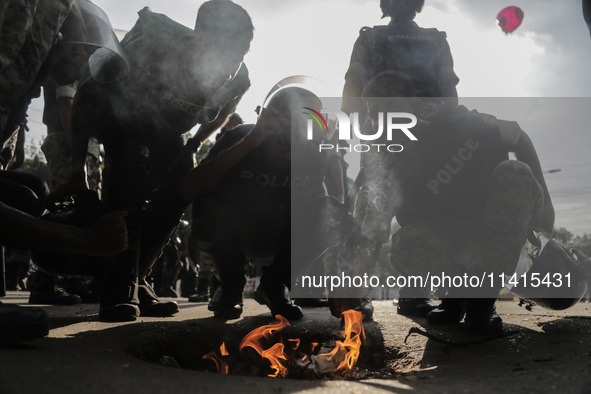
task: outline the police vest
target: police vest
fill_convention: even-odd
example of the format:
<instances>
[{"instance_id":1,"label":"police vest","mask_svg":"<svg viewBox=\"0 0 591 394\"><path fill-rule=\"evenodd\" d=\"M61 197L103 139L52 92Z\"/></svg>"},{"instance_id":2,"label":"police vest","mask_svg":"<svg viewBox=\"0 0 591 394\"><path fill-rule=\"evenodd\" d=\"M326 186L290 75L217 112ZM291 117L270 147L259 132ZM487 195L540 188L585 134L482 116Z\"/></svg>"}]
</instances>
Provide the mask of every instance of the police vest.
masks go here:
<instances>
[{"instance_id":1,"label":"police vest","mask_svg":"<svg viewBox=\"0 0 591 394\"><path fill-rule=\"evenodd\" d=\"M195 32L191 29L172 20L165 15L152 12L146 7L138 13L139 18L133 28L129 31L120 43L130 64L130 75L120 82L120 87L116 92L124 99L115 103L114 108L121 112L119 118L124 119L127 113L138 114L133 121L137 124L148 120L148 125L160 130L171 130L178 133L187 131L197 124L208 123L213 120L209 114L212 109L205 106L208 100L222 89L215 93L202 91L202 77L195 68L193 58L194 54L191 48L196 39ZM250 84L246 67L244 63L232 82L228 83L231 87L217 103L216 114L226 105L234 105L225 112L231 113Z\"/></svg>"},{"instance_id":2,"label":"police vest","mask_svg":"<svg viewBox=\"0 0 591 394\"><path fill-rule=\"evenodd\" d=\"M406 74L412 78L418 96L433 97L442 97L439 87L440 71L442 66L441 61L441 52L440 48L446 39L446 34L435 29L424 29L412 24L407 27L401 28L389 26L375 26L360 33L368 35L371 50L365 71L364 80L368 81L380 73L389 70L395 70Z\"/></svg>"},{"instance_id":3,"label":"police vest","mask_svg":"<svg viewBox=\"0 0 591 394\"><path fill-rule=\"evenodd\" d=\"M464 106L443 105L428 118L428 125L416 130L417 142L407 146L394 170L403 182L403 200L397 216L398 222L402 225L435 218L458 218L479 221L483 219L488 187L491 175L497 164L508 158L507 150L502 147L498 127L483 120L478 113L470 112Z\"/></svg>"}]
</instances>

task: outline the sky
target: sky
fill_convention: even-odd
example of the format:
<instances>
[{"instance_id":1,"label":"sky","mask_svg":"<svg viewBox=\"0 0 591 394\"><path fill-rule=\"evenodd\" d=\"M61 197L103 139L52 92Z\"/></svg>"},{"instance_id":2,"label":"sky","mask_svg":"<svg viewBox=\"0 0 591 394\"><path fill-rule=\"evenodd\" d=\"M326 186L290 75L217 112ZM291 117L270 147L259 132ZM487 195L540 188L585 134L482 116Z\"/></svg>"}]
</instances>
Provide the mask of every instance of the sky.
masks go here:
<instances>
[{"instance_id":1,"label":"sky","mask_svg":"<svg viewBox=\"0 0 591 394\"><path fill-rule=\"evenodd\" d=\"M591 109L591 85L591 38L582 16L580 0L426 0L426 5L415 20L421 27L433 27L446 31L460 82L457 87L460 97L512 97L506 106L493 108L504 113L495 116L518 121L536 145L544 171L559 170L545 175L557 212L557 226L565 227L575 234L591 233L591 159L587 153L591 145L589 122L585 121L586 109ZM267 93L276 82L290 75L308 75L320 81L315 86L320 96L336 97L341 94L352 48L361 27L387 24L388 19L382 19L378 0L234 0L250 13L255 27L255 36L245 62L249 69L252 86L244 97L237 110L248 123L256 120L255 108L262 103ZM146 6L192 28L201 0L94 0L108 14L114 29L129 30L137 18L137 11ZM512 4L523 9L525 16L522 24L513 34L505 35L496 24L496 15L503 8ZM550 103L559 107L564 103L574 104L579 112L556 113L556 118L571 116L570 123L556 121L555 127L539 127L554 112L529 111L541 103L546 106ZM30 113L33 140L41 141L45 132L41 120L42 101L32 105ZM555 98L540 101L532 98Z\"/></svg>"}]
</instances>

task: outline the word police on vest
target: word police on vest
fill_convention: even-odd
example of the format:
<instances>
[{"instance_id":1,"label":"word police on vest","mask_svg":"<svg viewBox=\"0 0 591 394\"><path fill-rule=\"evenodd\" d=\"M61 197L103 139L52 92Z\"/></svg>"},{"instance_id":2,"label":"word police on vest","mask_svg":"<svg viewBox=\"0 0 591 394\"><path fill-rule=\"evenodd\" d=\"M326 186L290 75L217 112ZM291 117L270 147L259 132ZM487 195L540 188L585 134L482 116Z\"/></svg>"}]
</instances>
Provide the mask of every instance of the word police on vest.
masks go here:
<instances>
[{"instance_id":1,"label":"word police on vest","mask_svg":"<svg viewBox=\"0 0 591 394\"><path fill-rule=\"evenodd\" d=\"M437 171L434 178L429 180L426 186L434 195L438 195L440 193L439 186L450 183L454 178L460 172L467 162L471 160L475 152L479 149L480 143L469 137L465 142L443 167L441 170Z\"/></svg>"}]
</instances>

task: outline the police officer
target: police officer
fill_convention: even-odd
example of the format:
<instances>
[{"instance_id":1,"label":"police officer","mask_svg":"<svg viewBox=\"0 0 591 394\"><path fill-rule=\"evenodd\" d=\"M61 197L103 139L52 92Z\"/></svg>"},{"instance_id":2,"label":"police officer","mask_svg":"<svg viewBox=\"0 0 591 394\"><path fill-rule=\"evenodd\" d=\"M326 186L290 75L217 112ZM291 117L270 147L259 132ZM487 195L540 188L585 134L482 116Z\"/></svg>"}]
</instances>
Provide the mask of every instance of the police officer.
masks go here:
<instances>
[{"instance_id":1,"label":"police officer","mask_svg":"<svg viewBox=\"0 0 591 394\"><path fill-rule=\"evenodd\" d=\"M453 69L453 58L445 33L434 28L422 28L413 21L423 8L424 0L380 0L380 7L384 17L391 17L389 25L362 28L353 48L349 66L345 76L345 83L343 91L343 111L347 113L358 112L362 125L366 117L366 109L360 105L361 101L355 99L363 96L363 92L370 80L382 72L390 70L402 72L411 77L418 97L442 98L457 104L457 95L456 86L459 80ZM418 298L407 297L402 288L398 305L398 313L405 315L425 316L432 308L428 301L428 293ZM373 177L371 173L375 168L372 163L371 154L361 154L361 170L355 184L360 185ZM359 195L356 202L355 215L360 221L364 221L363 215L367 210L363 196ZM379 250L379 245L375 245L372 249ZM376 259L375 253L367 252Z\"/></svg>"},{"instance_id":2,"label":"police officer","mask_svg":"<svg viewBox=\"0 0 591 394\"><path fill-rule=\"evenodd\" d=\"M129 209L130 251L118 255L108 276L105 288L101 295L99 316L102 320L113 321L135 320L139 316L169 316L179 311L176 302L161 302L145 279L179 222L189 203L180 197L180 184L188 169L192 167L192 155L197 147L192 144L185 149L183 134L200 123L200 138L218 127L235 108L250 84L246 67L242 62L253 35L252 20L243 8L228 0L205 2L199 9L194 31L163 15L151 12L147 7L140 11L138 21L121 43L131 68L125 78L104 83L97 78L88 81L79 88L74 105L72 125L74 133L71 180L64 190L70 192L83 189L85 182L84 164L88 134L96 135L105 147L104 199L109 209ZM107 59L102 70L107 77L110 64ZM176 160L183 153L188 153L186 161Z\"/></svg>"},{"instance_id":3,"label":"police officer","mask_svg":"<svg viewBox=\"0 0 591 394\"><path fill-rule=\"evenodd\" d=\"M427 122L421 122L413 130L418 140L408 145L402 153L384 154L381 159L384 177L376 181L383 185L381 190L396 190L397 199L380 205L383 220L389 221L395 216L401 227L392 237L391 263L403 274L426 277L428 273L442 279L444 274L460 277L464 275L482 277L483 273L514 273L523 245L534 227L551 233L554 223L554 208L543 177L537 153L527 134L514 122L503 121L454 104L446 103L429 112L425 112L416 98L412 81L407 75L395 72L385 72L370 81L367 94L370 111L380 111L380 102L370 97L383 97L383 92L395 92L401 97L408 97L408 110ZM502 328L502 320L494 309L500 287L499 283L483 284L481 288L448 283L443 286L443 300L439 306L428 313L428 321L434 324L456 324L466 317L466 325L477 333L498 333ZM510 152L515 154L518 160L507 160Z\"/></svg>"}]
</instances>

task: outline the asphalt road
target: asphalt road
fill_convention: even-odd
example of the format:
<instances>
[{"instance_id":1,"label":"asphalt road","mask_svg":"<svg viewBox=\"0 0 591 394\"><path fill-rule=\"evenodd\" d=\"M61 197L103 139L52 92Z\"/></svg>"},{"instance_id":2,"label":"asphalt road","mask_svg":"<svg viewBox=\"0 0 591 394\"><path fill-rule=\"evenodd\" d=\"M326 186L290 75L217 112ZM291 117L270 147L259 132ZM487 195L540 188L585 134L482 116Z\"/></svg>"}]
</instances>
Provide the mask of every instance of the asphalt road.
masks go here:
<instances>
[{"instance_id":1,"label":"asphalt road","mask_svg":"<svg viewBox=\"0 0 591 394\"><path fill-rule=\"evenodd\" d=\"M48 337L29 342L20 347L0 350L0 394L23 393L107 393L111 394L150 393L372 393L386 392L409 393L591 393L591 304L581 303L568 310L559 312L537 309L529 312L512 301L497 302L498 310L504 321L504 337L495 339L472 336L464 330L463 323L455 327L431 327L422 319L411 319L397 315L391 301L375 301L375 322L365 324L367 339L356 371L347 375L331 374L322 376L299 374L293 378L275 378L252 376L258 361L238 360L231 375L215 374L212 362L201 359L206 351L217 348L224 340L232 352L241 338L251 330L274 320L266 308L246 299L244 317L226 323L213 318L205 303L190 303L178 298L181 309L173 318L141 318L131 323L104 323L96 321L99 306L92 304L73 306L42 306L50 315L52 328ZM286 330L290 337L298 337L305 341L318 340L329 349L340 334L340 320L330 316L327 308L304 309L305 318ZM28 292L10 292L3 302L27 305ZM432 338L419 334L408 335L412 327L426 331Z\"/></svg>"}]
</instances>

